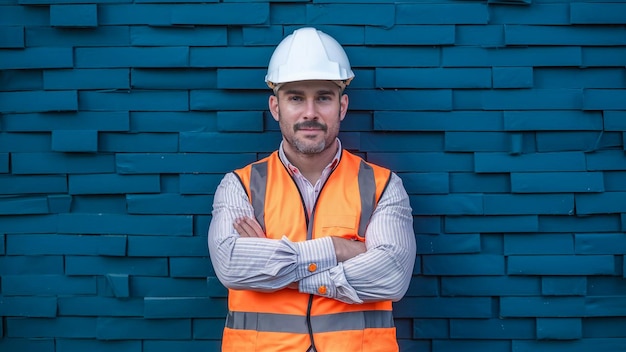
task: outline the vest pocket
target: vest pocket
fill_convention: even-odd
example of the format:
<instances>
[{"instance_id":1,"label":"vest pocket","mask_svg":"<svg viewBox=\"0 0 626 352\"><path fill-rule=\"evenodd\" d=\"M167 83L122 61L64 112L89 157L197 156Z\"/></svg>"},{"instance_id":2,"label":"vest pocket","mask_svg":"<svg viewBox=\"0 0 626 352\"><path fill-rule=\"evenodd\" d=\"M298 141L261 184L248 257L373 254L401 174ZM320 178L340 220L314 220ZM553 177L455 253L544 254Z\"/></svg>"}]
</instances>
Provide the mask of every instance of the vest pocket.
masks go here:
<instances>
[{"instance_id":1,"label":"vest pocket","mask_svg":"<svg viewBox=\"0 0 626 352\"><path fill-rule=\"evenodd\" d=\"M318 218L317 221L323 225L321 229L321 233L322 237L331 236L335 236L347 238L352 239L356 239L357 235L357 217L354 215L325 215L322 219Z\"/></svg>"},{"instance_id":2,"label":"vest pocket","mask_svg":"<svg viewBox=\"0 0 626 352\"><path fill-rule=\"evenodd\" d=\"M258 331L252 330L244 330L225 328L224 331L222 343L222 352L252 352L256 351L256 347L258 334Z\"/></svg>"}]
</instances>

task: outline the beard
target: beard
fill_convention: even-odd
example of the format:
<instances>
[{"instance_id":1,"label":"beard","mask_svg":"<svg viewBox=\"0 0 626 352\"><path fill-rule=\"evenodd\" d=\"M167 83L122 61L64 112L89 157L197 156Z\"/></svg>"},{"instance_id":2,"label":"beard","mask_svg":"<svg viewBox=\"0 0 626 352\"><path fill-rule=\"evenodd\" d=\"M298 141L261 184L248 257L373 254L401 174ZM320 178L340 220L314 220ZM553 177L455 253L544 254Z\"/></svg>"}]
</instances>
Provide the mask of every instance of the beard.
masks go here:
<instances>
[{"instance_id":1,"label":"beard","mask_svg":"<svg viewBox=\"0 0 626 352\"><path fill-rule=\"evenodd\" d=\"M319 142L315 144L308 143L304 140L294 137L293 140L289 141L292 146L299 152L303 154L316 154L322 152L327 147L325 138ZM294 133L302 129L314 128L319 129L326 133L328 129L326 125L314 120L304 121L305 122L296 123L293 127Z\"/></svg>"}]
</instances>

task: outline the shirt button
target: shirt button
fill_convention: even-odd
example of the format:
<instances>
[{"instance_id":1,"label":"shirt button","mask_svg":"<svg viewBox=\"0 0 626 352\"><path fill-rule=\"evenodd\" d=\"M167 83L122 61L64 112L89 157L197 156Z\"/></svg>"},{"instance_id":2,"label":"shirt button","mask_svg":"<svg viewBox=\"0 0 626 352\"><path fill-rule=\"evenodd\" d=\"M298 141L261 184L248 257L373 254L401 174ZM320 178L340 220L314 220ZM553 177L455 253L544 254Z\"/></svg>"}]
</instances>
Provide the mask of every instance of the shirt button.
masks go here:
<instances>
[{"instance_id":1,"label":"shirt button","mask_svg":"<svg viewBox=\"0 0 626 352\"><path fill-rule=\"evenodd\" d=\"M326 286L320 286L318 289L318 293L322 295L326 295L327 291L327 290Z\"/></svg>"},{"instance_id":2,"label":"shirt button","mask_svg":"<svg viewBox=\"0 0 626 352\"><path fill-rule=\"evenodd\" d=\"M317 270L317 265L315 263L311 263L310 265L309 263L308 270L311 272L313 272Z\"/></svg>"}]
</instances>

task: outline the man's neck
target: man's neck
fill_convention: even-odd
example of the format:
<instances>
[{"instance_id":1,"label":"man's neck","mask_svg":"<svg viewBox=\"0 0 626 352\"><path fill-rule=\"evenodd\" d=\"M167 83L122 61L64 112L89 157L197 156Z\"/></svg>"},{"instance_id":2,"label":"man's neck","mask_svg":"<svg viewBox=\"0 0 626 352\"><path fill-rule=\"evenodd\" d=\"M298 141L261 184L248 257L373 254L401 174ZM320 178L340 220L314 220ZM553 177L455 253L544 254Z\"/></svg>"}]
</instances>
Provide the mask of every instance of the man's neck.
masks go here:
<instances>
[{"instance_id":1,"label":"man's neck","mask_svg":"<svg viewBox=\"0 0 626 352\"><path fill-rule=\"evenodd\" d=\"M296 167L304 177L308 179L311 184L315 184L320 177L327 165L331 163L337 153L338 143L335 141L332 145L320 153L314 154L304 154L296 151L286 146L284 149L285 154L290 163Z\"/></svg>"}]
</instances>

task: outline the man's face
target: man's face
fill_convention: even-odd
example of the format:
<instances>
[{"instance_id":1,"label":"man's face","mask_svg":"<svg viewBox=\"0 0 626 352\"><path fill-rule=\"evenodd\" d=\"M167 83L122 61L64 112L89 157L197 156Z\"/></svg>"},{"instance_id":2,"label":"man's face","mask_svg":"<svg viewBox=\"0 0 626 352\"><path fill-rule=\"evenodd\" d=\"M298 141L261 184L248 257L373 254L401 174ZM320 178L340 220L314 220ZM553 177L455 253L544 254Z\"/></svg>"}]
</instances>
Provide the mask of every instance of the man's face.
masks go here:
<instances>
[{"instance_id":1,"label":"man's face","mask_svg":"<svg viewBox=\"0 0 626 352\"><path fill-rule=\"evenodd\" d=\"M333 144L339 132L340 123L343 119L347 111L348 101L347 95L341 94L340 88L334 83L330 81L302 81L287 83L281 86L276 95L270 97L269 102L270 110L274 118L278 122L284 139L287 145L285 147L292 151L304 154L316 154L323 151Z\"/></svg>"}]
</instances>

